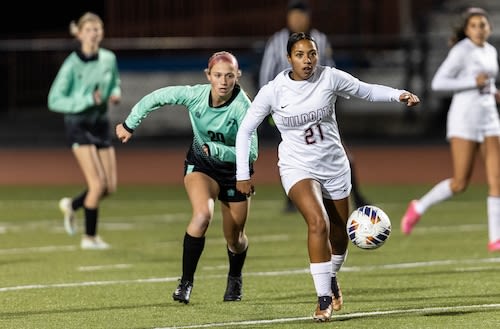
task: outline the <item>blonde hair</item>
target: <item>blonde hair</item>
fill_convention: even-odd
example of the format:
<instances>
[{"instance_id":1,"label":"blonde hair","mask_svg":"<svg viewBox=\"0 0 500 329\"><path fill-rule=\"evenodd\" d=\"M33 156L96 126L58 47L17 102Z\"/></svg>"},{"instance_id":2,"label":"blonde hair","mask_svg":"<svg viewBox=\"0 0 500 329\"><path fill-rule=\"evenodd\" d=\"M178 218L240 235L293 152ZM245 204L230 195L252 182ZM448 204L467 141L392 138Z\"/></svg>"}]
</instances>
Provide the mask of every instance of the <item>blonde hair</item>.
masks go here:
<instances>
[{"instance_id":1,"label":"blonde hair","mask_svg":"<svg viewBox=\"0 0 500 329\"><path fill-rule=\"evenodd\" d=\"M104 26L102 19L96 14L92 12L86 12L79 18L77 22L74 21L74 20L70 22L69 31L72 36L77 36L78 33L82 27L86 22L95 22L99 23L103 28Z\"/></svg>"}]
</instances>

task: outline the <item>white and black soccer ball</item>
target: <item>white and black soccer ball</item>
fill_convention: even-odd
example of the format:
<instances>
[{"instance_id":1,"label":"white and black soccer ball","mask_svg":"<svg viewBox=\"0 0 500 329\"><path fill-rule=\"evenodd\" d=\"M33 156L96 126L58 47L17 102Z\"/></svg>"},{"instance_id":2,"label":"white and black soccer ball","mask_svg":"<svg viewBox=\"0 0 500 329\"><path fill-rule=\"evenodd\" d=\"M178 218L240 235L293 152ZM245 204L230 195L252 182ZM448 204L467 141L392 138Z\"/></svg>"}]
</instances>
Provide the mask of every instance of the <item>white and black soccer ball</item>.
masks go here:
<instances>
[{"instance_id":1,"label":"white and black soccer ball","mask_svg":"<svg viewBox=\"0 0 500 329\"><path fill-rule=\"evenodd\" d=\"M362 249L375 249L381 247L389 237L391 232L391 222L387 214L381 209L372 205L365 205L354 210L348 219L346 228L349 238L353 244Z\"/></svg>"}]
</instances>

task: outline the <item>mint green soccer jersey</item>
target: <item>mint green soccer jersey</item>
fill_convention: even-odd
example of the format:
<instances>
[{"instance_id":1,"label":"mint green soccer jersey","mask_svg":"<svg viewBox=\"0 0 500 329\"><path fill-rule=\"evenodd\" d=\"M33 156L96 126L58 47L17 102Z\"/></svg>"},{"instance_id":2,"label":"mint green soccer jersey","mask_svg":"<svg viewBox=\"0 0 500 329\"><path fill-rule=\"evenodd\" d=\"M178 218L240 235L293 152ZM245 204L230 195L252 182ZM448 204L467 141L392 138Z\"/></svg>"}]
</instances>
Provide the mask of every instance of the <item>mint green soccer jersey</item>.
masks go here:
<instances>
[{"instance_id":1,"label":"mint green soccer jersey","mask_svg":"<svg viewBox=\"0 0 500 329\"><path fill-rule=\"evenodd\" d=\"M116 57L112 51L106 49L100 48L96 57L88 60L82 59L75 50L66 58L58 72L56 77L53 82L48 95L48 106L51 111L67 114L75 114L85 112L106 112L108 100L111 95L121 96L120 81ZM96 106L93 94L97 88L101 93L102 101L101 105Z\"/></svg>"},{"instance_id":2,"label":"mint green soccer jersey","mask_svg":"<svg viewBox=\"0 0 500 329\"><path fill-rule=\"evenodd\" d=\"M192 150L195 156L214 163L223 162L234 164L236 159L235 150L235 142L238 129L250 105L250 101L247 95L239 86L235 86L232 98L220 107L210 106L211 84L206 84L188 86L171 86L159 89L143 97L132 109L125 121L125 125L131 129L136 129L149 113L169 104L184 105L188 110L194 136ZM249 162L253 163L258 157L258 142L257 135L253 134L251 138L251 148ZM210 151L210 157L206 157L203 151L202 145L208 146Z\"/></svg>"}]
</instances>

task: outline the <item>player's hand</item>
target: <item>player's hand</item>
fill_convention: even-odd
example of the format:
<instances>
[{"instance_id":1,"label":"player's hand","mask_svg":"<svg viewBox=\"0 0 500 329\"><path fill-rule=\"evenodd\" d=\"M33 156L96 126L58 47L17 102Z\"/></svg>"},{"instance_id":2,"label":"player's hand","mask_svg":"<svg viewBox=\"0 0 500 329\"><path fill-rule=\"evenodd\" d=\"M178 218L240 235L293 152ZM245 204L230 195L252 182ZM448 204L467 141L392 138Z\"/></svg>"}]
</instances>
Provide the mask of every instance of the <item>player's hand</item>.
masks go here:
<instances>
[{"instance_id":1,"label":"player's hand","mask_svg":"<svg viewBox=\"0 0 500 329\"><path fill-rule=\"evenodd\" d=\"M123 127L123 124L119 123L121 124L117 124L115 130L117 138L123 143L126 143L132 136L132 134Z\"/></svg>"},{"instance_id":2,"label":"player's hand","mask_svg":"<svg viewBox=\"0 0 500 329\"><path fill-rule=\"evenodd\" d=\"M487 73L479 73L476 77L476 84L479 89L486 87L489 83L490 78L489 77Z\"/></svg>"},{"instance_id":3,"label":"player's hand","mask_svg":"<svg viewBox=\"0 0 500 329\"><path fill-rule=\"evenodd\" d=\"M244 180L240 181L237 181L236 185L236 189L247 196L248 197L250 197L255 194L255 190L251 180Z\"/></svg>"},{"instance_id":4,"label":"player's hand","mask_svg":"<svg viewBox=\"0 0 500 329\"><path fill-rule=\"evenodd\" d=\"M109 98L109 103L115 105L119 104L121 100L121 97L120 96L112 95Z\"/></svg>"},{"instance_id":5,"label":"player's hand","mask_svg":"<svg viewBox=\"0 0 500 329\"><path fill-rule=\"evenodd\" d=\"M102 102L102 96L100 91L96 86L96 88L93 93L93 98L95 106L96 105L100 105Z\"/></svg>"},{"instance_id":6,"label":"player's hand","mask_svg":"<svg viewBox=\"0 0 500 329\"><path fill-rule=\"evenodd\" d=\"M210 149L208 145L207 144L203 144L202 147L202 149L205 154L205 155L210 156Z\"/></svg>"},{"instance_id":7,"label":"player's hand","mask_svg":"<svg viewBox=\"0 0 500 329\"><path fill-rule=\"evenodd\" d=\"M404 103L409 107L415 106L419 104L420 103L420 99L415 95L411 93L407 92L405 92L400 95L399 100Z\"/></svg>"}]
</instances>

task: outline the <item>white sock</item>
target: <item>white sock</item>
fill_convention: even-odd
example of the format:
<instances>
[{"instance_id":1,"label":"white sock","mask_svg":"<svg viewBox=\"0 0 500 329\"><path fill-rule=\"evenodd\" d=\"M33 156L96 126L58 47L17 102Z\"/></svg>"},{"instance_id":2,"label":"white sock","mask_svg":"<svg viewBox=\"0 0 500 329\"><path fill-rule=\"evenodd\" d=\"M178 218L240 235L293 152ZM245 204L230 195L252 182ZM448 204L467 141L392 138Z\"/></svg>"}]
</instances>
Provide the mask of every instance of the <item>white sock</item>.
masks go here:
<instances>
[{"instance_id":1,"label":"white sock","mask_svg":"<svg viewBox=\"0 0 500 329\"><path fill-rule=\"evenodd\" d=\"M332 272L331 276L334 277L336 277L337 272L340 271L341 268L347 256L347 249L345 253L340 255L336 255L332 254L331 260L332 258Z\"/></svg>"},{"instance_id":2,"label":"white sock","mask_svg":"<svg viewBox=\"0 0 500 329\"><path fill-rule=\"evenodd\" d=\"M310 269L313 279L314 284L318 297L325 296L332 296L331 285L331 281L332 261L327 262L317 263L310 263Z\"/></svg>"},{"instance_id":3,"label":"white sock","mask_svg":"<svg viewBox=\"0 0 500 329\"><path fill-rule=\"evenodd\" d=\"M442 181L437 184L421 198L417 202L415 205L415 209L419 214L423 214L428 208L449 198L453 196L453 193L450 186L451 179L447 179Z\"/></svg>"},{"instance_id":4,"label":"white sock","mask_svg":"<svg viewBox=\"0 0 500 329\"><path fill-rule=\"evenodd\" d=\"M489 242L495 242L500 240L500 197L495 197L489 196L487 199L487 204L488 226L488 230Z\"/></svg>"}]
</instances>

